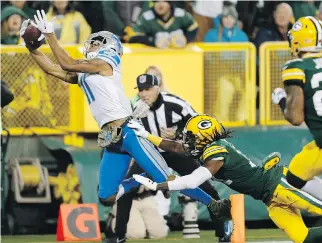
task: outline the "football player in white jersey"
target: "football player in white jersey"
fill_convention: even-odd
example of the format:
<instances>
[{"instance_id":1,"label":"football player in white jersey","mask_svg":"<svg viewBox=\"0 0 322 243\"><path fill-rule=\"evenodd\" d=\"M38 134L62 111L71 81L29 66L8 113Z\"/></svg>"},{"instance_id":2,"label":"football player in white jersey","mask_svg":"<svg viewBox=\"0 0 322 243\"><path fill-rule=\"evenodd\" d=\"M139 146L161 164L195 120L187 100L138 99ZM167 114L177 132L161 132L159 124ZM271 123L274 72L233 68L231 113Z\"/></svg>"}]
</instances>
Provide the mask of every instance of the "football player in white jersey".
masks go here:
<instances>
[{"instance_id":1,"label":"football player in white jersey","mask_svg":"<svg viewBox=\"0 0 322 243\"><path fill-rule=\"evenodd\" d=\"M162 157L151 143L144 139L137 136L132 129L127 127L127 122L131 119L132 109L130 103L123 90L120 60L123 53L123 49L120 41L117 36L107 31L102 31L90 35L84 46L84 52L85 60L76 60L69 56L59 44L54 33L54 26L53 21L47 21L44 11L38 11L34 22L27 20L23 23L20 33L22 38L27 27L32 24L38 28L46 39L59 65L53 64L49 58L40 51L27 44L25 45L29 50L32 57L43 71L62 80L71 84L78 84L82 89L86 96L93 115L101 129L99 136L99 145L105 148L100 168L98 194L100 202L106 205L111 205L121 196L132 188L140 185L134 179L124 180L132 157L140 166L145 171L157 182L164 182L169 175L169 170L167 165ZM186 190L182 192L186 195L197 200L210 207L214 214L220 216L219 212L221 207L230 207L230 203L226 201L224 202L216 201L203 191L198 188L194 190Z\"/></svg>"}]
</instances>

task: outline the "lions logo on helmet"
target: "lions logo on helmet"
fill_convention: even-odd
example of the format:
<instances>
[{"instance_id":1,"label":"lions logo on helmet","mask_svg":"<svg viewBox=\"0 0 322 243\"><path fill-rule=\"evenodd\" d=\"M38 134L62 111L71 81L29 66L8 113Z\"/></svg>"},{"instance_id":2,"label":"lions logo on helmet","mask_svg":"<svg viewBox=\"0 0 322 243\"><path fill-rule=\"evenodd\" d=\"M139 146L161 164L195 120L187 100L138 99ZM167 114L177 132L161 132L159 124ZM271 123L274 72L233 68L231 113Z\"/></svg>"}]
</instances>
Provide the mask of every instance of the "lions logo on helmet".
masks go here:
<instances>
[{"instance_id":1,"label":"lions logo on helmet","mask_svg":"<svg viewBox=\"0 0 322 243\"><path fill-rule=\"evenodd\" d=\"M230 131L226 132L223 126L214 118L210 116L206 115L197 115L190 118L186 124L183 133L183 141L187 148L189 153L194 156L198 156L202 152L203 148L215 140L220 139L227 137L230 133Z\"/></svg>"},{"instance_id":2,"label":"lions logo on helmet","mask_svg":"<svg viewBox=\"0 0 322 243\"><path fill-rule=\"evenodd\" d=\"M298 57L299 52L318 52L322 51L322 22L318 20L311 16L310 16L300 18L293 26L289 33L288 32L290 46L292 55Z\"/></svg>"}]
</instances>

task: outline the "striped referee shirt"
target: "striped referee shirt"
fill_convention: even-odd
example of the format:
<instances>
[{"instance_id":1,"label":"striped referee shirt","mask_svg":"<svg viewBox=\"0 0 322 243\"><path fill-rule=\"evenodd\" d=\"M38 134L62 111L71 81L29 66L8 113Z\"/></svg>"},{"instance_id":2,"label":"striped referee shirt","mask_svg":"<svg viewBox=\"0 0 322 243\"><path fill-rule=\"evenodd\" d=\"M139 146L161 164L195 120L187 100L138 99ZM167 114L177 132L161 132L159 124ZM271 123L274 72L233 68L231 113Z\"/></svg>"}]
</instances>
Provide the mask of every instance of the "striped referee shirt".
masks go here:
<instances>
[{"instance_id":1,"label":"striped referee shirt","mask_svg":"<svg viewBox=\"0 0 322 243\"><path fill-rule=\"evenodd\" d=\"M182 99L175 95L164 92L159 94L159 95L156 101L152 106L146 117L141 119L144 126L147 131L154 135L161 136L161 128L172 128L176 129L177 138L184 128L187 121L193 116L197 114L190 104Z\"/></svg>"}]
</instances>

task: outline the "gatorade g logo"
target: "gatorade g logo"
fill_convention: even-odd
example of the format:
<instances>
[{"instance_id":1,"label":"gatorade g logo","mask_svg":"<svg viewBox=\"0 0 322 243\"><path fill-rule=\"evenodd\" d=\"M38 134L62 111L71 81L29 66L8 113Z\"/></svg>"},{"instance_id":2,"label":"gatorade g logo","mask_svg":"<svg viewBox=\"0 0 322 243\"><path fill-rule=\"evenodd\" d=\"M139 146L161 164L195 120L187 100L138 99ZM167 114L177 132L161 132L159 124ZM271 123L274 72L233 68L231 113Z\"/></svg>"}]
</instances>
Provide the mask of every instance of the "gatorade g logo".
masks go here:
<instances>
[{"instance_id":1,"label":"gatorade g logo","mask_svg":"<svg viewBox=\"0 0 322 243\"><path fill-rule=\"evenodd\" d=\"M97 204L61 204L60 209L57 227L56 238L57 241L80 241L78 240L87 241L101 240L101 236L100 232L98 212Z\"/></svg>"},{"instance_id":2,"label":"gatorade g logo","mask_svg":"<svg viewBox=\"0 0 322 243\"><path fill-rule=\"evenodd\" d=\"M212 122L209 120L203 120L199 122L197 126L198 126L199 129L204 130L210 128L212 126Z\"/></svg>"},{"instance_id":3,"label":"gatorade g logo","mask_svg":"<svg viewBox=\"0 0 322 243\"><path fill-rule=\"evenodd\" d=\"M96 219L94 213L94 211L92 207L78 207L80 208L75 208L71 210L67 217L67 225L70 232L74 237L81 239L85 239L98 238L97 233L98 229L96 228L97 226Z\"/></svg>"}]
</instances>

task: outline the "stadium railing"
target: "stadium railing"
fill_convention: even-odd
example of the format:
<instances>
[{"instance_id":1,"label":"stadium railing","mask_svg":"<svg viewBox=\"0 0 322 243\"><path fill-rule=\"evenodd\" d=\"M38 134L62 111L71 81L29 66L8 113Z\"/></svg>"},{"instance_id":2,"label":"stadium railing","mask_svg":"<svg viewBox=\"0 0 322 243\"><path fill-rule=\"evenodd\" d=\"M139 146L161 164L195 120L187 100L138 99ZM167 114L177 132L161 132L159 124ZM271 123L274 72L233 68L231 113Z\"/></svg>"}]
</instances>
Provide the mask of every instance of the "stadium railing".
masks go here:
<instances>
[{"instance_id":1,"label":"stadium railing","mask_svg":"<svg viewBox=\"0 0 322 243\"><path fill-rule=\"evenodd\" d=\"M256 109L255 105L256 95L256 49L251 43L230 43L228 44L192 44L183 49L177 49L161 50L135 44L124 44L124 56L122 57L123 83L126 93L129 98L137 94L137 89L134 90L136 77L144 72L148 66L153 65L159 66L163 73L165 82L170 92L179 96L186 100L199 112L214 115L226 126L255 126ZM1 46L1 56L2 78L8 85L15 95L15 99L8 107L4 109L2 118L4 127L8 128L12 135L26 135L37 134L41 135L74 133L83 132L97 132L98 128L92 116L86 99L77 85L69 85L42 72L28 54L27 50L20 46ZM81 46L65 46L66 51L73 57L80 59L83 55ZM41 49L56 63L55 59L49 47L44 45Z\"/></svg>"},{"instance_id":2,"label":"stadium railing","mask_svg":"<svg viewBox=\"0 0 322 243\"><path fill-rule=\"evenodd\" d=\"M273 104L271 100L271 95L273 91L276 87L283 87L281 76L282 67L287 61L291 59L291 56L289 47L288 42L266 42L260 46L259 57L259 63L260 69L259 73L260 81L260 125L284 125L289 124L284 118L279 106Z\"/></svg>"}]
</instances>

